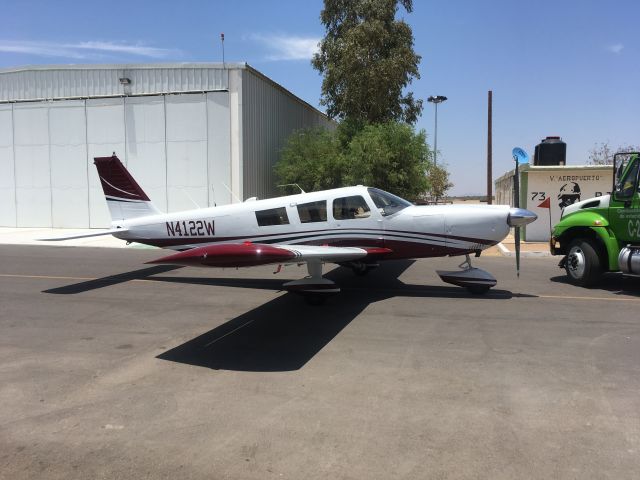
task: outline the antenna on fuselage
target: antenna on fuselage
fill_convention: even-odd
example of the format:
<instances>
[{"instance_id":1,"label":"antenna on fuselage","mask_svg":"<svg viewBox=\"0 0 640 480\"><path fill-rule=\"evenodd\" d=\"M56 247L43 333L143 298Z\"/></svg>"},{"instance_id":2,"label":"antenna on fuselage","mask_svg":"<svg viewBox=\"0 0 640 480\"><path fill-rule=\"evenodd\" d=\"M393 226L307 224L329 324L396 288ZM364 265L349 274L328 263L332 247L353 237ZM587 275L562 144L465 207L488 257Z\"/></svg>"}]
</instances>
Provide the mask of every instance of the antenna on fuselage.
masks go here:
<instances>
[{"instance_id":1,"label":"antenna on fuselage","mask_svg":"<svg viewBox=\"0 0 640 480\"><path fill-rule=\"evenodd\" d=\"M296 183L289 183L291 184L287 184L277 185L278 188L290 186L294 186L298 188L302 194L307 193Z\"/></svg>"},{"instance_id":2,"label":"antenna on fuselage","mask_svg":"<svg viewBox=\"0 0 640 480\"><path fill-rule=\"evenodd\" d=\"M202 208L200 206L186 190L182 189L179 190L195 205L197 209L198 209Z\"/></svg>"},{"instance_id":3,"label":"antenna on fuselage","mask_svg":"<svg viewBox=\"0 0 640 480\"><path fill-rule=\"evenodd\" d=\"M225 188L227 190L237 203L243 203L225 183L222 183L222 184Z\"/></svg>"}]
</instances>

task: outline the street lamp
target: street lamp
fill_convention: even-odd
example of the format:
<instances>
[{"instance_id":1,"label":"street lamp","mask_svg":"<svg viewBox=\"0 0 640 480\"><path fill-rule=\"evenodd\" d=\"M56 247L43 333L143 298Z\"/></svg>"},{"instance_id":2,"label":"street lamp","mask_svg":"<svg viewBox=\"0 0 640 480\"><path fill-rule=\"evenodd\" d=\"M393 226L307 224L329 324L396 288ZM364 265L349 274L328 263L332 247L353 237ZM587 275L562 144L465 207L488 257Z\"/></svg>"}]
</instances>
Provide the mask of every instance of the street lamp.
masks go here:
<instances>
[{"instance_id":1,"label":"street lamp","mask_svg":"<svg viewBox=\"0 0 640 480\"><path fill-rule=\"evenodd\" d=\"M447 100L447 97L438 95L439 96L429 96L427 101L435 104L435 122L434 143L434 165L437 165L437 120L438 104L443 102Z\"/></svg>"}]
</instances>

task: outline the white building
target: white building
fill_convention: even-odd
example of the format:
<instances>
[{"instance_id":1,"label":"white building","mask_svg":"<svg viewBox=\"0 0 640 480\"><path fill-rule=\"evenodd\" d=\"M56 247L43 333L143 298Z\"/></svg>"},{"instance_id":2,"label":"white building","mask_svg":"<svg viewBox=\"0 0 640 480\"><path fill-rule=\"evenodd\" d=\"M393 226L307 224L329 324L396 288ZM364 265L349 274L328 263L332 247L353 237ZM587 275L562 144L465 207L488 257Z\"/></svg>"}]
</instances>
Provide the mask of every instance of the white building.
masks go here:
<instances>
[{"instance_id":1,"label":"white building","mask_svg":"<svg viewBox=\"0 0 640 480\"><path fill-rule=\"evenodd\" d=\"M525 208L537 214L539 219L525 227L524 240L529 241L548 241L550 237L550 227L558 223L563 208L573 203L593 197L611 193L613 181L613 167L588 165L576 166L532 166L528 164L519 166L520 178L520 207ZM495 181L495 204L514 204L513 189L514 169L503 175Z\"/></svg>"},{"instance_id":2,"label":"white building","mask_svg":"<svg viewBox=\"0 0 640 480\"><path fill-rule=\"evenodd\" d=\"M108 227L110 218L93 163L93 157L117 154L159 208L167 212L226 203L255 196L263 198L277 194L273 169L285 140L294 130L319 125L330 127L334 124L323 114L246 64L83 65L27 67L0 70L0 226L21 227Z\"/></svg>"}]
</instances>

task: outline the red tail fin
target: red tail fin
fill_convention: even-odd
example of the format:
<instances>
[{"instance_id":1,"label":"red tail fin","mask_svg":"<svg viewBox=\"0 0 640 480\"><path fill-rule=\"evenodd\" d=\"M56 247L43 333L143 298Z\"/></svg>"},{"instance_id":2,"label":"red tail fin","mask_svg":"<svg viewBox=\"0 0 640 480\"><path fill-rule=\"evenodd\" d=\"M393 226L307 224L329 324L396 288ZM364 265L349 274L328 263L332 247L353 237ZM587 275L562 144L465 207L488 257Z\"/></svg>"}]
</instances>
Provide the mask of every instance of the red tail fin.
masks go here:
<instances>
[{"instance_id":1,"label":"red tail fin","mask_svg":"<svg viewBox=\"0 0 640 480\"><path fill-rule=\"evenodd\" d=\"M111 215L113 222L127 219L151 215L160 213L152 203L146 194L127 170L115 154L110 157L96 157L94 160Z\"/></svg>"},{"instance_id":2,"label":"red tail fin","mask_svg":"<svg viewBox=\"0 0 640 480\"><path fill-rule=\"evenodd\" d=\"M113 197L118 199L150 201L149 197L145 193L121 162L115 154L110 157L95 157L94 160L102 186L104 193L107 197Z\"/></svg>"}]
</instances>

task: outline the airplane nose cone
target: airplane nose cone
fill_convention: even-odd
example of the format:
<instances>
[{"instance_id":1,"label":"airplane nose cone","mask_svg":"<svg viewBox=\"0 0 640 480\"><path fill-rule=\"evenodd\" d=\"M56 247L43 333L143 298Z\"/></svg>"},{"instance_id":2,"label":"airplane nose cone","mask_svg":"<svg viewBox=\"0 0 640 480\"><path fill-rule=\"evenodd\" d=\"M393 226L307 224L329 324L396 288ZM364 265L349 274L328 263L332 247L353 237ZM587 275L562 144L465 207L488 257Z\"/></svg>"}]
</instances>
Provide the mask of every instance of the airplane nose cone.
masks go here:
<instances>
[{"instance_id":1,"label":"airplane nose cone","mask_svg":"<svg viewBox=\"0 0 640 480\"><path fill-rule=\"evenodd\" d=\"M507 221L508 225L512 227L520 227L528 224L533 222L538 218L536 214L528 210L519 208L510 208L509 215Z\"/></svg>"}]
</instances>

